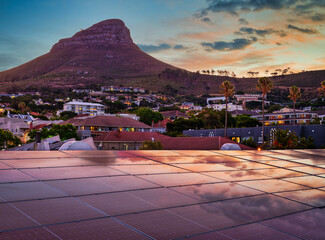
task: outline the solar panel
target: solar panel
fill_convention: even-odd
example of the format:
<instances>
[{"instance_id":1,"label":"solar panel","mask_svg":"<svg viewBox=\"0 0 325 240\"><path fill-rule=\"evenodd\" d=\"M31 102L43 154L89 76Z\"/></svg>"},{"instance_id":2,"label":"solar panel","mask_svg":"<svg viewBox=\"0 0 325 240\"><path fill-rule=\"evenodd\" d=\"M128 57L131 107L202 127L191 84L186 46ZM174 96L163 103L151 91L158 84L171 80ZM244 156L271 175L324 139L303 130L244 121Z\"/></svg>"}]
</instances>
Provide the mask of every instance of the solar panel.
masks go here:
<instances>
[{"instance_id":1,"label":"solar panel","mask_svg":"<svg viewBox=\"0 0 325 240\"><path fill-rule=\"evenodd\" d=\"M146 233L150 236L157 239L171 239L186 236L203 232L209 231L209 228L190 221L182 217L172 213L166 210L156 210L158 211L144 212L146 213L131 214L123 216L117 217L120 220L141 231Z\"/></svg>"},{"instance_id":2,"label":"solar panel","mask_svg":"<svg viewBox=\"0 0 325 240\"><path fill-rule=\"evenodd\" d=\"M194 239L322 239L324 235L323 223L325 219L325 164L324 160L325 150L254 151L115 151L17 152L0 152L0 239L164 239L171 239L175 238Z\"/></svg>"},{"instance_id":3,"label":"solar panel","mask_svg":"<svg viewBox=\"0 0 325 240\"><path fill-rule=\"evenodd\" d=\"M20 183L16 183L0 184L0 197L4 199L6 201L16 201L36 199L49 198L66 196L68 195L44 183L40 182L22 182Z\"/></svg>"},{"instance_id":4,"label":"solar panel","mask_svg":"<svg viewBox=\"0 0 325 240\"><path fill-rule=\"evenodd\" d=\"M34 178L42 180L61 179L75 178L92 177L101 176L122 175L126 175L126 174L108 167L96 166L85 166L83 167L73 167L53 168L49 168L31 169L27 169L21 170L24 172L29 175L33 176Z\"/></svg>"},{"instance_id":5,"label":"solar panel","mask_svg":"<svg viewBox=\"0 0 325 240\"><path fill-rule=\"evenodd\" d=\"M200 184L207 183L222 182L222 180L196 173L178 173L174 174L165 174L145 175L141 176L141 179L142 178L155 183L162 186L166 187L175 186L187 185Z\"/></svg>"},{"instance_id":6,"label":"solar panel","mask_svg":"<svg viewBox=\"0 0 325 240\"><path fill-rule=\"evenodd\" d=\"M324 187L325 187L325 178L323 178L319 176L312 176L308 175L306 176L299 177L295 177L284 179L282 180L284 180L295 183L306 186L315 188Z\"/></svg>"},{"instance_id":7,"label":"solar panel","mask_svg":"<svg viewBox=\"0 0 325 240\"><path fill-rule=\"evenodd\" d=\"M13 205L6 203L0 203L0 211L1 215L0 220L0 232L6 230L18 228L24 228L38 225L37 223L25 215L20 211L13 206Z\"/></svg>"},{"instance_id":8,"label":"solar panel","mask_svg":"<svg viewBox=\"0 0 325 240\"><path fill-rule=\"evenodd\" d=\"M294 214L273 219L262 222L262 224L279 230L290 234L294 235L303 239L323 239L325 235L325 230L324 226L325 218L325 213L324 209L313 209L313 210L301 212Z\"/></svg>"},{"instance_id":9,"label":"solar panel","mask_svg":"<svg viewBox=\"0 0 325 240\"><path fill-rule=\"evenodd\" d=\"M239 184L256 189L270 193L274 192L287 191L294 190L307 189L308 187L280 180L274 179L268 179L264 180L248 181L243 182L239 182Z\"/></svg>"},{"instance_id":10,"label":"solar panel","mask_svg":"<svg viewBox=\"0 0 325 240\"><path fill-rule=\"evenodd\" d=\"M324 191L319 190L315 189L311 189L309 190L303 190L286 192L278 193L274 194L291 200L293 200L302 203L303 203L316 207L325 207L325 196Z\"/></svg>"},{"instance_id":11,"label":"solar panel","mask_svg":"<svg viewBox=\"0 0 325 240\"><path fill-rule=\"evenodd\" d=\"M236 184L237 183L217 183L213 184L207 184L187 186L177 187L173 187L174 190L192 197L202 202L206 202L236 198L240 197L247 196L262 194L263 192Z\"/></svg>"},{"instance_id":12,"label":"solar panel","mask_svg":"<svg viewBox=\"0 0 325 240\"><path fill-rule=\"evenodd\" d=\"M254 223L252 224L245 225L243 226L239 226L219 231L218 233L223 235L229 237L228 239L260 239L267 240L280 239L293 240L297 240L299 239L293 236L266 226L259 224Z\"/></svg>"},{"instance_id":13,"label":"solar panel","mask_svg":"<svg viewBox=\"0 0 325 240\"><path fill-rule=\"evenodd\" d=\"M0 183L13 182L29 181L33 181L38 180L33 177L26 174L18 170L13 169L9 169L7 170L0 170Z\"/></svg>"},{"instance_id":14,"label":"solar panel","mask_svg":"<svg viewBox=\"0 0 325 240\"><path fill-rule=\"evenodd\" d=\"M143 165L139 166L135 165L127 165L111 166L111 168L112 168L125 173L128 174L151 174L168 173L187 172L189 172L187 170L177 167L167 165L163 165L162 164L158 165Z\"/></svg>"},{"instance_id":15,"label":"solar panel","mask_svg":"<svg viewBox=\"0 0 325 240\"><path fill-rule=\"evenodd\" d=\"M149 239L145 237L145 236L129 227L125 226L110 218L106 218L104 219L100 219L83 221L49 226L47 228L55 234L62 239L77 240L100 239L120 240L121 239Z\"/></svg>"},{"instance_id":16,"label":"solar panel","mask_svg":"<svg viewBox=\"0 0 325 240\"><path fill-rule=\"evenodd\" d=\"M246 197L238 199L231 199L223 201L216 202L210 204L226 212L230 212L250 221L259 221L284 215L301 211L313 208L312 207L293 201L279 197L269 194L263 195Z\"/></svg>"},{"instance_id":17,"label":"solar panel","mask_svg":"<svg viewBox=\"0 0 325 240\"><path fill-rule=\"evenodd\" d=\"M55 199L49 199L29 201L19 202L12 203L16 208L25 213L33 219L39 223L44 225L69 221L73 221L85 219L96 218L105 216L105 215L85 204L84 204L77 200L72 198L57 198Z\"/></svg>"},{"instance_id":18,"label":"solar panel","mask_svg":"<svg viewBox=\"0 0 325 240\"><path fill-rule=\"evenodd\" d=\"M60 239L46 229L42 227L35 227L33 228L25 229L14 231L4 232L0 233L0 238L3 240L20 240L33 239L52 240L56 240Z\"/></svg>"},{"instance_id":19,"label":"solar panel","mask_svg":"<svg viewBox=\"0 0 325 240\"><path fill-rule=\"evenodd\" d=\"M112 216L132 213L146 211L156 209L160 208L159 207L133 195L132 193L126 192L119 192L117 193L112 193L96 195L79 197L79 199L96 208Z\"/></svg>"}]
</instances>

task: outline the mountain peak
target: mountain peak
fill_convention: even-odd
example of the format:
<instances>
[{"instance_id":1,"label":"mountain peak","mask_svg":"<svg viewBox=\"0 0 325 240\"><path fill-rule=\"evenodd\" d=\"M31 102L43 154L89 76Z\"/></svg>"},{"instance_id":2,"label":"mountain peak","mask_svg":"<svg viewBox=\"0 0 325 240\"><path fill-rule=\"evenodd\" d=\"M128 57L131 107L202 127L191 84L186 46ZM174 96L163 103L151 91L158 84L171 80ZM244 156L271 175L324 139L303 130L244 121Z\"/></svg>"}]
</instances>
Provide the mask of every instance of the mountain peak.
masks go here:
<instances>
[{"instance_id":1,"label":"mountain peak","mask_svg":"<svg viewBox=\"0 0 325 240\"><path fill-rule=\"evenodd\" d=\"M55 51L64 48L77 48L84 47L88 48L95 47L108 47L116 45L122 45L132 47L136 47L130 35L130 31L125 25L123 21L119 19L108 19L95 24L92 26L84 30L78 32L70 38L62 39L56 44L53 47L51 51Z\"/></svg>"}]
</instances>

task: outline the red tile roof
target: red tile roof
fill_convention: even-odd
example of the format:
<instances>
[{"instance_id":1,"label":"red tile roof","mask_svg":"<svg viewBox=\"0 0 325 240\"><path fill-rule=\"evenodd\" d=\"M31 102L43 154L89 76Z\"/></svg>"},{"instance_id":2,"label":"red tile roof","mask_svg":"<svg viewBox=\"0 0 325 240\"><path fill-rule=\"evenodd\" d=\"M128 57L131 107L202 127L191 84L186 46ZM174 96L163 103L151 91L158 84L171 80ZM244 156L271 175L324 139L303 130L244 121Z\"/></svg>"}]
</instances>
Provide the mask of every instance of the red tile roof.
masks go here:
<instances>
[{"instance_id":1,"label":"red tile roof","mask_svg":"<svg viewBox=\"0 0 325 240\"><path fill-rule=\"evenodd\" d=\"M167 123L168 123L173 121L169 119L165 119L163 120L158 122L153 125L154 128L166 128Z\"/></svg>"},{"instance_id":2,"label":"red tile roof","mask_svg":"<svg viewBox=\"0 0 325 240\"><path fill-rule=\"evenodd\" d=\"M32 129L36 129L37 130L41 129L46 126L51 125L52 124L49 123L45 124L39 124L32 127Z\"/></svg>"},{"instance_id":3,"label":"red tile roof","mask_svg":"<svg viewBox=\"0 0 325 240\"><path fill-rule=\"evenodd\" d=\"M127 117L104 116L99 116L89 117L85 118L85 117L80 118L79 116L76 117L68 120L60 124L62 125L67 124L69 123L74 125L75 126L92 126L113 127L123 127L142 128L151 128L151 127L143 123Z\"/></svg>"},{"instance_id":4,"label":"red tile roof","mask_svg":"<svg viewBox=\"0 0 325 240\"><path fill-rule=\"evenodd\" d=\"M169 111L164 111L160 113L162 114L164 118L169 118L173 117L172 118L176 117L183 118L189 118L190 116L184 113L177 110L173 110Z\"/></svg>"}]
</instances>

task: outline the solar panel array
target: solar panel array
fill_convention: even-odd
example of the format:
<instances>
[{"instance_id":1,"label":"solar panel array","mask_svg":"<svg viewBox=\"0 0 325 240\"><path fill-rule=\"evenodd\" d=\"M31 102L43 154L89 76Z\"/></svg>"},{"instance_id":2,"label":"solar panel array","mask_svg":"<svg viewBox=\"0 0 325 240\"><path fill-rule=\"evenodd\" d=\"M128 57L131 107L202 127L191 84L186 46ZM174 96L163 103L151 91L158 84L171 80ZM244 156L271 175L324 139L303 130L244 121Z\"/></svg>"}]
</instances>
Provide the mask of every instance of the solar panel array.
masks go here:
<instances>
[{"instance_id":1,"label":"solar panel array","mask_svg":"<svg viewBox=\"0 0 325 240\"><path fill-rule=\"evenodd\" d=\"M284 151L93 151L47 152L0 152L0 239L163 239L325 239L325 231L325 150L286 150Z\"/></svg>"}]
</instances>

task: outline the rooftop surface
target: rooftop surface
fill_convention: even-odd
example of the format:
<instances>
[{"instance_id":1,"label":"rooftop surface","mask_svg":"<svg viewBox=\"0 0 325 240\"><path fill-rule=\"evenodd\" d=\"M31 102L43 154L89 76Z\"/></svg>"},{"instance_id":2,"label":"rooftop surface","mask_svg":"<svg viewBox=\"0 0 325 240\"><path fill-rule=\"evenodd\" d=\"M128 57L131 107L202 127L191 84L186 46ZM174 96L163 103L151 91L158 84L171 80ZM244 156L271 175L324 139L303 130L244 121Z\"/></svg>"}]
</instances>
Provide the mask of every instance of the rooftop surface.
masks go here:
<instances>
[{"instance_id":1,"label":"rooftop surface","mask_svg":"<svg viewBox=\"0 0 325 240\"><path fill-rule=\"evenodd\" d=\"M173 239L177 238L196 239L324 239L325 233L325 150L287 150L285 151L105 151L33 152L0 152L0 239Z\"/></svg>"}]
</instances>

